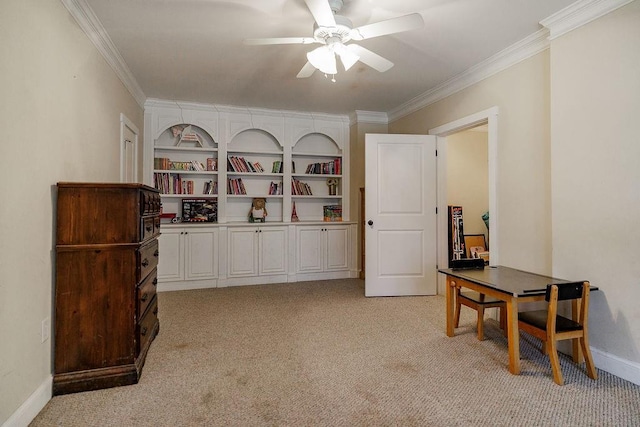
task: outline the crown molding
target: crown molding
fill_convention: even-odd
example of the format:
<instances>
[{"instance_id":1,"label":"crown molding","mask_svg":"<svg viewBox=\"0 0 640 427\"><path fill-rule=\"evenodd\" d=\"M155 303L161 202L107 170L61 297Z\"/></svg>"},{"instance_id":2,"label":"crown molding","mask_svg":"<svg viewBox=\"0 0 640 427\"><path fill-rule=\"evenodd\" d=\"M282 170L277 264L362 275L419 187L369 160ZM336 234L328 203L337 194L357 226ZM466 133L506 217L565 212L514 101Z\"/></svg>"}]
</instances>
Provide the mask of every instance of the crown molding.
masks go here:
<instances>
[{"instance_id":1,"label":"crown molding","mask_svg":"<svg viewBox=\"0 0 640 427\"><path fill-rule=\"evenodd\" d=\"M350 125L354 125L359 123L380 124L386 125L389 123L389 119L387 113L381 112L357 110L349 115Z\"/></svg>"},{"instance_id":2,"label":"crown molding","mask_svg":"<svg viewBox=\"0 0 640 427\"><path fill-rule=\"evenodd\" d=\"M549 39L552 40L605 15L635 0L580 0L539 22L540 24L549 29Z\"/></svg>"},{"instance_id":3,"label":"crown molding","mask_svg":"<svg viewBox=\"0 0 640 427\"><path fill-rule=\"evenodd\" d=\"M485 60L422 94L401 105L388 113L390 122L394 121L456 93L545 50L549 48L548 30L543 28Z\"/></svg>"},{"instance_id":4,"label":"crown molding","mask_svg":"<svg viewBox=\"0 0 640 427\"><path fill-rule=\"evenodd\" d=\"M61 0L78 24L98 50L139 105L143 108L146 100L146 96L142 90L104 28L89 5L83 0Z\"/></svg>"}]
</instances>

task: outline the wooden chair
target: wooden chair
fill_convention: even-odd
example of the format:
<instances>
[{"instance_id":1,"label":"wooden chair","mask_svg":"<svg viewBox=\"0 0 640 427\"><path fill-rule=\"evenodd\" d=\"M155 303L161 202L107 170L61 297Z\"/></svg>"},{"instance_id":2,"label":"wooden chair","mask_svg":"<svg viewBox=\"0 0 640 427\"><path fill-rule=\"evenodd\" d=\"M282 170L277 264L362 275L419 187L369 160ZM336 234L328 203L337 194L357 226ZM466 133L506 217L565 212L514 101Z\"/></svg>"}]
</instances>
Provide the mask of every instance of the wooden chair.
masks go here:
<instances>
[{"instance_id":1,"label":"wooden chair","mask_svg":"<svg viewBox=\"0 0 640 427\"><path fill-rule=\"evenodd\" d=\"M506 307L505 302L474 291L462 291L460 286L456 286L455 293L455 301L454 324L456 328L459 326L460 313L462 304L463 305L477 311L477 336L478 340L484 340L484 311L488 308L500 308L500 326L506 333ZM452 260L451 265L453 269L484 269L484 260L475 258L477 259L468 259Z\"/></svg>"},{"instance_id":2,"label":"wooden chair","mask_svg":"<svg viewBox=\"0 0 640 427\"><path fill-rule=\"evenodd\" d=\"M597 379L597 373L592 358L588 341L588 330L587 326L588 318L589 294L590 282L569 282L571 283L551 284L547 286L545 300L549 302L547 310L528 311L519 313L518 328L543 341L545 352L549 354L553 374L554 382L560 385L564 384L557 351L557 341L571 339L578 339L586 362L586 374L593 379ZM558 301L569 300L581 300L577 315L577 321L558 315L557 311Z\"/></svg>"}]
</instances>

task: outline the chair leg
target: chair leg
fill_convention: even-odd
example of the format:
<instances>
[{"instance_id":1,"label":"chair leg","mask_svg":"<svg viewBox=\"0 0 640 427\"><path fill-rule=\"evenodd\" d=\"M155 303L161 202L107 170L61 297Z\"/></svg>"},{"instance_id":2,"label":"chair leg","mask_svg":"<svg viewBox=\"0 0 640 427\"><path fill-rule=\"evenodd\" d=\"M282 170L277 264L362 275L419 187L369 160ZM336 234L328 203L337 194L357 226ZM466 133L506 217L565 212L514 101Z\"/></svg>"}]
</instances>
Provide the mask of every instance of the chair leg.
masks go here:
<instances>
[{"instance_id":1,"label":"chair leg","mask_svg":"<svg viewBox=\"0 0 640 427\"><path fill-rule=\"evenodd\" d=\"M564 385L563 376L561 370L556 344L555 340L547 340L547 351L548 351L552 369L553 374L554 382L559 385Z\"/></svg>"},{"instance_id":2,"label":"chair leg","mask_svg":"<svg viewBox=\"0 0 640 427\"><path fill-rule=\"evenodd\" d=\"M478 340L483 341L484 339L484 308L483 306L479 306L477 310L477 336Z\"/></svg>"},{"instance_id":3,"label":"chair leg","mask_svg":"<svg viewBox=\"0 0 640 427\"><path fill-rule=\"evenodd\" d=\"M588 340L586 336L582 336L584 337L579 338L580 345L582 349L583 356L584 356L587 374L591 379L597 379L597 374L588 343Z\"/></svg>"},{"instance_id":4,"label":"chair leg","mask_svg":"<svg viewBox=\"0 0 640 427\"><path fill-rule=\"evenodd\" d=\"M506 307L499 307L499 315L500 327L503 332L503 334L506 338L508 335L507 327L506 314Z\"/></svg>"},{"instance_id":5,"label":"chair leg","mask_svg":"<svg viewBox=\"0 0 640 427\"><path fill-rule=\"evenodd\" d=\"M456 296L455 308L454 317L454 327L457 328L459 327L460 312L461 308L461 303L459 302L459 298L460 297Z\"/></svg>"}]
</instances>

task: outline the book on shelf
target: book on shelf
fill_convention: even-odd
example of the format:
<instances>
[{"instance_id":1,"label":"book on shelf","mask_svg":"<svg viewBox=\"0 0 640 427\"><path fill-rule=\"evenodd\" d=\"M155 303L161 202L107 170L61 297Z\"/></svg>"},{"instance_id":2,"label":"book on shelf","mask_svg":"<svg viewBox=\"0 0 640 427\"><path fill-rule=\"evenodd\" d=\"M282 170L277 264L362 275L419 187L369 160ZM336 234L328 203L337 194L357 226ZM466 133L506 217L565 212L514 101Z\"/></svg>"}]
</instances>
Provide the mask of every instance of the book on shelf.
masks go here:
<instances>
[{"instance_id":1,"label":"book on shelf","mask_svg":"<svg viewBox=\"0 0 640 427\"><path fill-rule=\"evenodd\" d=\"M156 158L158 157L154 158L154 169L159 170L166 170L170 169L170 166L171 162L169 158Z\"/></svg>"},{"instance_id":2,"label":"book on shelf","mask_svg":"<svg viewBox=\"0 0 640 427\"><path fill-rule=\"evenodd\" d=\"M193 194L194 188L194 181L190 180L183 180L180 174L172 173L154 173L154 187L159 190L161 194Z\"/></svg>"},{"instance_id":3,"label":"book on shelf","mask_svg":"<svg viewBox=\"0 0 640 427\"><path fill-rule=\"evenodd\" d=\"M179 162L177 161L172 161L168 158L154 158L154 169L159 170L170 170L193 171L204 171L206 167L202 163L194 160L192 161Z\"/></svg>"},{"instance_id":4,"label":"book on shelf","mask_svg":"<svg viewBox=\"0 0 640 427\"><path fill-rule=\"evenodd\" d=\"M247 194L246 190L241 178L230 178L229 177L228 182L227 194L234 195L243 195Z\"/></svg>"},{"instance_id":5,"label":"book on shelf","mask_svg":"<svg viewBox=\"0 0 640 427\"><path fill-rule=\"evenodd\" d=\"M283 186L282 182L278 183L271 182L270 184L269 191L268 195L282 195L283 193Z\"/></svg>"},{"instance_id":6,"label":"book on shelf","mask_svg":"<svg viewBox=\"0 0 640 427\"><path fill-rule=\"evenodd\" d=\"M330 205L328 206L323 206L323 211L324 215L323 220L326 222L342 222L342 205Z\"/></svg>"},{"instance_id":7,"label":"book on shelf","mask_svg":"<svg viewBox=\"0 0 640 427\"><path fill-rule=\"evenodd\" d=\"M233 156L228 156L228 171L237 172L247 172L254 173L263 172L264 170L259 162L252 163L248 161L243 157Z\"/></svg>"},{"instance_id":8,"label":"book on shelf","mask_svg":"<svg viewBox=\"0 0 640 427\"><path fill-rule=\"evenodd\" d=\"M307 166L305 173L308 174L322 174L341 175L342 172L341 167L341 158L337 158L329 162L319 163L312 163Z\"/></svg>"},{"instance_id":9,"label":"book on shelf","mask_svg":"<svg viewBox=\"0 0 640 427\"><path fill-rule=\"evenodd\" d=\"M218 162L217 158L207 158L206 161L206 170L209 171L217 171L218 169Z\"/></svg>"},{"instance_id":10,"label":"book on shelf","mask_svg":"<svg viewBox=\"0 0 640 427\"><path fill-rule=\"evenodd\" d=\"M300 181L294 178L293 178L291 183L292 189L292 195L312 195L312 191L310 186L306 183Z\"/></svg>"},{"instance_id":11,"label":"book on shelf","mask_svg":"<svg viewBox=\"0 0 640 427\"><path fill-rule=\"evenodd\" d=\"M272 173L283 173L283 162L278 160L277 160L273 162L272 169Z\"/></svg>"}]
</instances>

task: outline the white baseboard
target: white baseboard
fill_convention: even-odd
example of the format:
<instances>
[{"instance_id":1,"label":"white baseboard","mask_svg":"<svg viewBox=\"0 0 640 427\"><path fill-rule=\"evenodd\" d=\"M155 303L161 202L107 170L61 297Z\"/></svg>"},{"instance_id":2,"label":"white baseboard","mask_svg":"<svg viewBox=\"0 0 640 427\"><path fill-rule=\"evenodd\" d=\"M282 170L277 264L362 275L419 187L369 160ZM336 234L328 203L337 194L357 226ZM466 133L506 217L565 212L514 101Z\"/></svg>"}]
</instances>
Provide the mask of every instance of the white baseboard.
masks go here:
<instances>
[{"instance_id":1,"label":"white baseboard","mask_svg":"<svg viewBox=\"0 0 640 427\"><path fill-rule=\"evenodd\" d=\"M12 415L1 427L24 427L28 426L49 401L52 396L52 383L53 377L50 375Z\"/></svg>"},{"instance_id":2,"label":"white baseboard","mask_svg":"<svg viewBox=\"0 0 640 427\"><path fill-rule=\"evenodd\" d=\"M603 370L637 385L640 385L640 364L623 359L619 357L591 347L591 350L595 366L599 369Z\"/></svg>"}]
</instances>

